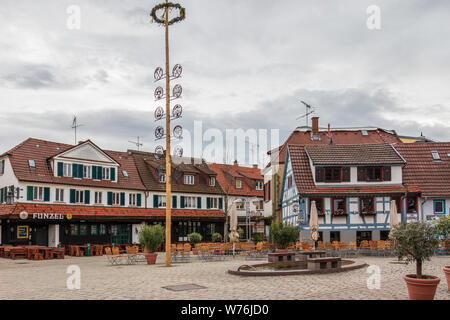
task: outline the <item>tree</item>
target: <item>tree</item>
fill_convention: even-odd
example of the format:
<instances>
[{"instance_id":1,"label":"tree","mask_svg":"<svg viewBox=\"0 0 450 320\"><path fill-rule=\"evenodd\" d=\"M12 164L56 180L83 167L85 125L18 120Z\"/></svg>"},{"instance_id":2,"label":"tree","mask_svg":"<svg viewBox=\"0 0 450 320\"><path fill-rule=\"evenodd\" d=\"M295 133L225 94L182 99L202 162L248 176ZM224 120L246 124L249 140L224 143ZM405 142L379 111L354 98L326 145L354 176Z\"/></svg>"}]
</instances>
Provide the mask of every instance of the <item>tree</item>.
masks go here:
<instances>
[{"instance_id":1,"label":"tree","mask_svg":"<svg viewBox=\"0 0 450 320\"><path fill-rule=\"evenodd\" d=\"M428 223L420 222L410 222L412 223L403 224L397 227L392 230L392 237L396 242L394 249L399 259L406 258L406 262L416 262L416 277L420 279L422 276L422 267L424 261L429 261L439 244L436 234L436 228Z\"/></svg>"},{"instance_id":2,"label":"tree","mask_svg":"<svg viewBox=\"0 0 450 320\"><path fill-rule=\"evenodd\" d=\"M274 221L270 227L270 237L271 241L275 244L278 249L286 249L290 243L295 242L299 237L299 230L297 227L280 222Z\"/></svg>"}]
</instances>

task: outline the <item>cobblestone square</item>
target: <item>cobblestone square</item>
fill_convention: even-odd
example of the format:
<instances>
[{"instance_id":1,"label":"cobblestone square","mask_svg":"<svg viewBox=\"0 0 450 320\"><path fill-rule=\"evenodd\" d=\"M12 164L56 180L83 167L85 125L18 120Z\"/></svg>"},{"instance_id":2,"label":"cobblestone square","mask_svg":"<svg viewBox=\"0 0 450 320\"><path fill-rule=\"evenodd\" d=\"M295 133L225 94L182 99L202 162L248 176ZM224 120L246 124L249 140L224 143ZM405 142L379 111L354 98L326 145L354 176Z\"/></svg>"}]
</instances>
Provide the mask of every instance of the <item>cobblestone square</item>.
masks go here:
<instances>
[{"instance_id":1,"label":"cobblestone square","mask_svg":"<svg viewBox=\"0 0 450 320\"><path fill-rule=\"evenodd\" d=\"M240 300L259 300L272 299L276 300L307 299L317 300L408 299L407 288L402 276L414 272L416 265L392 264L395 258L389 257L361 257L357 259L379 267L381 271L380 289L367 289L367 280L371 275L366 268L334 274L323 274L277 277L241 277L228 274L228 269L239 265L257 263L262 261L248 261L238 257L233 260L212 262L200 262L193 256L190 263L177 263L168 269L164 265L164 254L160 252L156 265L133 265L113 266L109 265L106 257L68 257L63 260L55 260L37 261L0 259L0 299L30 299L34 300L47 299L123 299L127 300L142 299L159 300L182 299L202 300L215 299ZM441 280L434 299L450 300L450 295L442 268L450 263L450 257L435 257L424 265L424 273L439 276ZM77 290L68 290L66 283L70 276L66 269L71 265L78 265L81 271L81 288ZM172 291L162 288L166 286L194 284L207 288L198 290Z\"/></svg>"}]
</instances>

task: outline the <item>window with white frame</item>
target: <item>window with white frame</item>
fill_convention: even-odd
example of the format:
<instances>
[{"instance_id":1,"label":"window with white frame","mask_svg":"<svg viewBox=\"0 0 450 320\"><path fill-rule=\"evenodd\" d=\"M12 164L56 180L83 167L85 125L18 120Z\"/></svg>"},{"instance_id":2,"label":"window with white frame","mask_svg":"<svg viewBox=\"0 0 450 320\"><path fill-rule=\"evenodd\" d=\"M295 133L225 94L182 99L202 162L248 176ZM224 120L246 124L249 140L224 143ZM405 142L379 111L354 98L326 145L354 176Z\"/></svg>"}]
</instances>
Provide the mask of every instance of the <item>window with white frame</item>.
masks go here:
<instances>
[{"instance_id":1,"label":"window with white frame","mask_svg":"<svg viewBox=\"0 0 450 320\"><path fill-rule=\"evenodd\" d=\"M120 193L112 193L112 205L120 205Z\"/></svg>"},{"instance_id":2,"label":"window with white frame","mask_svg":"<svg viewBox=\"0 0 450 320\"><path fill-rule=\"evenodd\" d=\"M245 208L245 203L244 201L240 201L236 203L236 208L239 210L244 210Z\"/></svg>"},{"instance_id":3,"label":"window with white frame","mask_svg":"<svg viewBox=\"0 0 450 320\"><path fill-rule=\"evenodd\" d=\"M166 196L158 196L158 206L159 208L163 208L166 207Z\"/></svg>"},{"instance_id":4,"label":"window with white frame","mask_svg":"<svg viewBox=\"0 0 450 320\"><path fill-rule=\"evenodd\" d=\"M56 191L55 196L55 201L58 202L63 202L64 200L64 189L62 189L56 188L55 191Z\"/></svg>"},{"instance_id":5,"label":"window with white frame","mask_svg":"<svg viewBox=\"0 0 450 320\"><path fill-rule=\"evenodd\" d=\"M164 173L160 173L159 175L159 179L160 183L165 183L166 181L166 174Z\"/></svg>"},{"instance_id":6,"label":"window with white frame","mask_svg":"<svg viewBox=\"0 0 450 320\"><path fill-rule=\"evenodd\" d=\"M0 163L0 175L3 174L4 174L5 168L5 160L1 160Z\"/></svg>"},{"instance_id":7,"label":"window with white frame","mask_svg":"<svg viewBox=\"0 0 450 320\"><path fill-rule=\"evenodd\" d=\"M137 201L136 200L137 197L136 194L129 194L129 205L132 206L136 206Z\"/></svg>"},{"instance_id":8,"label":"window with white frame","mask_svg":"<svg viewBox=\"0 0 450 320\"><path fill-rule=\"evenodd\" d=\"M236 188L238 189L242 189L242 180L238 179L236 181Z\"/></svg>"},{"instance_id":9,"label":"window with white frame","mask_svg":"<svg viewBox=\"0 0 450 320\"><path fill-rule=\"evenodd\" d=\"M185 197L185 208L189 208L193 209L197 208L197 197Z\"/></svg>"},{"instance_id":10,"label":"window with white frame","mask_svg":"<svg viewBox=\"0 0 450 320\"><path fill-rule=\"evenodd\" d=\"M94 195L94 203L96 204L100 204L104 203L102 201L102 192L95 192Z\"/></svg>"},{"instance_id":11,"label":"window with white frame","mask_svg":"<svg viewBox=\"0 0 450 320\"><path fill-rule=\"evenodd\" d=\"M64 163L63 166L63 176L67 177L71 177L72 175L72 164Z\"/></svg>"},{"instance_id":12,"label":"window with white frame","mask_svg":"<svg viewBox=\"0 0 450 320\"><path fill-rule=\"evenodd\" d=\"M258 180L256 183L256 190L263 190L264 183L263 182L263 181Z\"/></svg>"},{"instance_id":13,"label":"window with white frame","mask_svg":"<svg viewBox=\"0 0 450 320\"><path fill-rule=\"evenodd\" d=\"M91 177L91 166L83 166L83 178L91 179L92 175Z\"/></svg>"},{"instance_id":14,"label":"window with white frame","mask_svg":"<svg viewBox=\"0 0 450 320\"><path fill-rule=\"evenodd\" d=\"M110 180L110 168L103 167L102 170L103 170L102 175L102 179L105 180Z\"/></svg>"},{"instance_id":15,"label":"window with white frame","mask_svg":"<svg viewBox=\"0 0 450 320\"><path fill-rule=\"evenodd\" d=\"M211 198L210 201L210 205L211 209L218 209L219 207L219 198Z\"/></svg>"},{"instance_id":16,"label":"window with white frame","mask_svg":"<svg viewBox=\"0 0 450 320\"><path fill-rule=\"evenodd\" d=\"M210 186L214 187L216 183L216 178L214 177L210 177Z\"/></svg>"},{"instance_id":17,"label":"window with white frame","mask_svg":"<svg viewBox=\"0 0 450 320\"><path fill-rule=\"evenodd\" d=\"M192 175L185 175L184 178L184 184L187 185L193 185L194 183L194 176Z\"/></svg>"},{"instance_id":18,"label":"window with white frame","mask_svg":"<svg viewBox=\"0 0 450 320\"><path fill-rule=\"evenodd\" d=\"M84 191L80 190L76 190L75 195L75 203L83 203L84 201Z\"/></svg>"},{"instance_id":19,"label":"window with white frame","mask_svg":"<svg viewBox=\"0 0 450 320\"><path fill-rule=\"evenodd\" d=\"M33 187L33 200L37 200L42 201L44 196L44 192L43 187Z\"/></svg>"}]
</instances>

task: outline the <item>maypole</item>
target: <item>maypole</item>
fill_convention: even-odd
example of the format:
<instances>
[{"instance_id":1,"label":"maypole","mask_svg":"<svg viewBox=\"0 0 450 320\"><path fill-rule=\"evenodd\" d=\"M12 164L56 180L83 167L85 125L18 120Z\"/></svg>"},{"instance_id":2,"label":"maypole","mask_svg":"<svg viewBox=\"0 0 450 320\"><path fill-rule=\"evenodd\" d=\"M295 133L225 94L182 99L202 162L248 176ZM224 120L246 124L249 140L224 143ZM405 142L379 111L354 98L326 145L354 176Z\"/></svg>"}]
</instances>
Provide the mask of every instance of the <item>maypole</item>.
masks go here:
<instances>
[{"instance_id":1,"label":"maypole","mask_svg":"<svg viewBox=\"0 0 450 320\"><path fill-rule=\"evenodd\" d=\"M166 179L166 221L165 225L166 235L165 240L166 261L165 263L168 268L171 264L171 206L172 208L171 197L171 142L171 138L182 139L182 127L178 125L173 129L173 137L171 134L171 120L180 118L182 113L182 107L176 104L171 113L171 106L170 101L181 97L182 89L181 85L175 85L172 92L172 97L170 93L171 89L170 82L180 77L182 72L182 67L178 64L173 67L172 74L169 73L170 68L169 43L169 26L185 19L185 9L178 4L170 3L166 0L166 3L160 4L156 6L152 9L151 16L154 21L165 26L165 71L161 68L156 69L154 75L156 82L165 78L166 85L165 94L162 87L156 88L155 93L156 102L165 97L166 102L165 113L163 107L158 107L155 112L155 118L157 122L165 117L166 123L166 129L160 126L157 127L155 131L156 140L165 139L166 143L165 153L163 146L156 146L155 155L158 158L165 156L165 161L166 167L165 171ZM169 12L175 9L179 11L179 16L169 20ZM181 147L177 147L175 151L175 156L182 157L183 151ZM156 13L163 8L165 13L159 18Z\"/></svg>"}]
</instances>

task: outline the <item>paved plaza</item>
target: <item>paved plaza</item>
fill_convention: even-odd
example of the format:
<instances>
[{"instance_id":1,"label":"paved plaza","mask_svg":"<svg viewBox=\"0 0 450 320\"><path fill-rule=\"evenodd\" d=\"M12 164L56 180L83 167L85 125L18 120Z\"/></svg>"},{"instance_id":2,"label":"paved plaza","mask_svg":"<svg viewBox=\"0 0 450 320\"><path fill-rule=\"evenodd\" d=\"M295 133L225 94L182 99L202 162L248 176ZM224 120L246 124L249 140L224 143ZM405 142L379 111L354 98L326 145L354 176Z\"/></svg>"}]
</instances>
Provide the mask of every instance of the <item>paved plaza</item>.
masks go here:
<instances>
[{"instance_id":1,"label":"paved plaza","mask_svg":"<svg viewBox=\"0 0 450 320\"><path fill-rule=\"evenodd\" d=\"M371 276L366 268L341 273L275 277L243 277L230 275L226 272L229 268L244 264L261 263L261 261L247 261L241 258L226 261L202 262L193 257L189 263L177 263L168 269L164 265L164 254L159 254L157 265L145 265L110 266L106 257L67 257L63 260L53 260L39 261L0 259L0 299L154 299L158 300L173 299L191 299L195 300L218 299L241 299L250 300L279 299L311 299L324 300L361 299L408 299L407 291L403 276L408 273L414 273L415 265L391 264L396 258L388 257L359 257L370 265L377 265L381 271L380 289L367 289L367 279ZM450 257L434 257L431 262L425 263L424 273L440 276L441 281L437 289L436 299L450 300L450 295L442 268L450 263ZM71 265L78 265L81 271L81 288L77 290L67 290L66 282L69 276L66 269ZM167 285L196 284L207 288L197 290L183 291L172 291L162 288Z\"/></svg>"}]
</instances>

